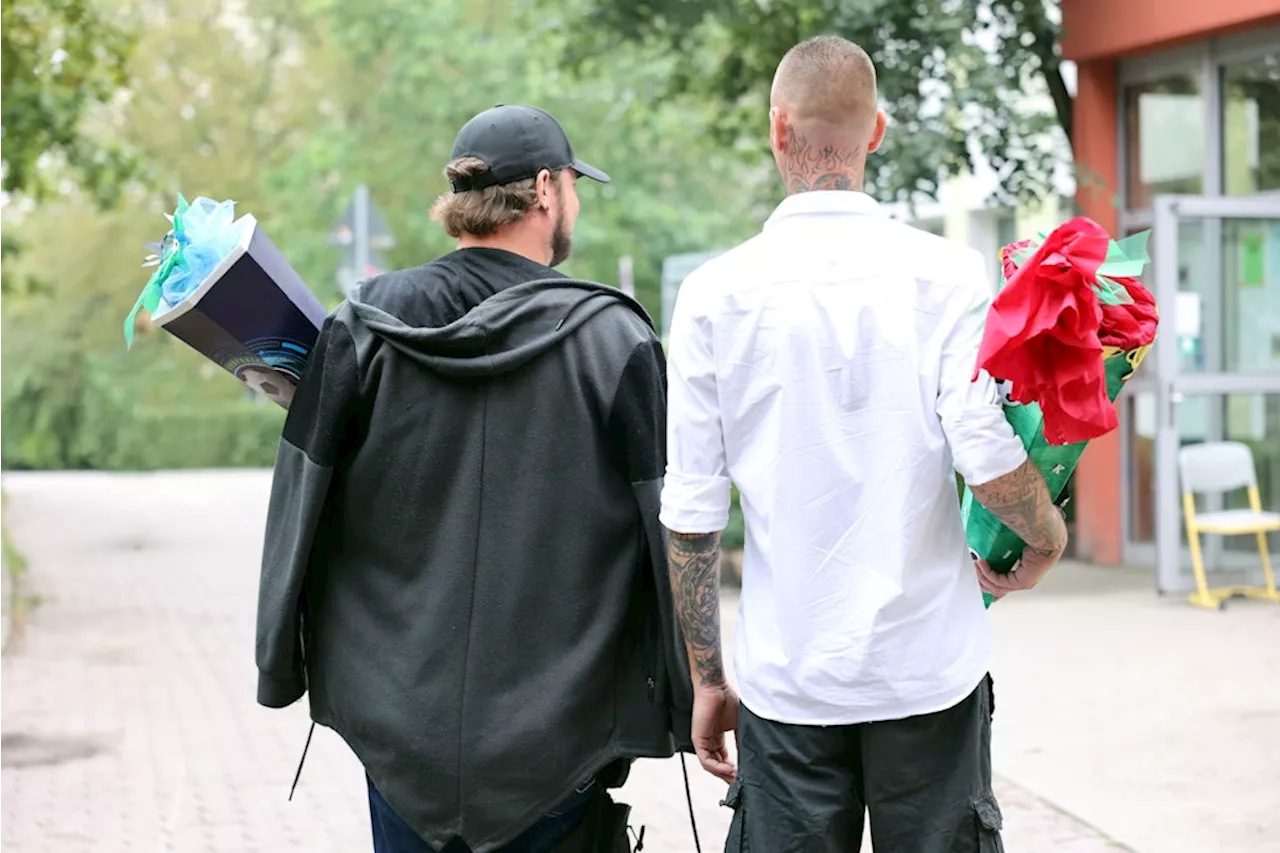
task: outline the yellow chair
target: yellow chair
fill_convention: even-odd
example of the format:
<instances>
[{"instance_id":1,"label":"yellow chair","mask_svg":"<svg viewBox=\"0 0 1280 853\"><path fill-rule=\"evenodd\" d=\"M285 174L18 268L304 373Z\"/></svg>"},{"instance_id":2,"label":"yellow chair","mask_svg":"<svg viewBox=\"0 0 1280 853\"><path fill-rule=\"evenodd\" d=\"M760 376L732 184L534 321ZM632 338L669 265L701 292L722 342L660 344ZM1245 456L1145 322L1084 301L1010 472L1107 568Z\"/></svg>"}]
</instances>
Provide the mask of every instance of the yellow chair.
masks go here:
<instances>
[{"instance_id":1,"label":"yellow chair","mask_svg":"<svg viewBox=\"0 0 1280 853\"><path fill-rule=\"evenodd\" d=\"M1268 551L1267 533L1280 530L1280 513L1263 511L1252 453L1247 445L1237 442L1205 442L1184 447L1178 452L1184 516L1197 588L1188 598L1192 604L1212 609L1221 609L1228 598L1239 597L1255 598L1280 603ZM1235 535L1255 534L1264 573L1265 587L1242 586L1211 588L1207 584L1200 543L1200 534ZM1250 508L1209 512L1197 512L1194 497L1195 493L1224 493L1242 488L1247 489Z\"/></svg>"}]
</instances>

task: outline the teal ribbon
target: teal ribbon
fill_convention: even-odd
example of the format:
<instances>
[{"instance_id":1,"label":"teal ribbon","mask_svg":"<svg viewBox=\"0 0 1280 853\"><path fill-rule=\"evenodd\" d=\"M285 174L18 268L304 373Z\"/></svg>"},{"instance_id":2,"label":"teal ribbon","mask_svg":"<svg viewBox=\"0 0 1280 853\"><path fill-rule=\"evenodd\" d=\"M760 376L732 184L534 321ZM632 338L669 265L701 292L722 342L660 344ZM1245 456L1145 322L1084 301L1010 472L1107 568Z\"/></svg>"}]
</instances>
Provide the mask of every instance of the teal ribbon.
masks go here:
<instances>
[{"instance_id":1,"label":"teal ribbon","mask_svg":"<svg viewBox=\"0 0 1280 853\"><path fill-rule=\"evenodd\" d=\"M1151 233L1150 229L1129 236L1117 241L1111 241L1108 248L1108 253L1098 272L1102 275L1118 278L1131 278L1141 276L1150 259L1147 247Z\"/></svg>"},{"instance_id":2,"label":"teal ribbon","mask_svg":"<svg viewBox=\"0 0 1280 853\"><path fill-rule=\"evenodd\" d=\"M1098 286L1095 288L1103 304L1132 304L1132 298L1125 287L1114 279L1121 278L1136 278L1141 276L1150 259L1147 247L1151 231L1146 230L1117 241L1111 241L1108 248L1108 253L1097 273Z\"/></svg>"},{"instance_id":3,"label":"teal ribbon","mask_svg":"<svg viewBox=\"0 0 1280 853\"><path fill-rule=\"evenodd\" d=\"M174 215L168 217L172 223L172 228L162 242L158 266L142 290L138 298L125 320L123 329L127 350L132 348L137 317L140 310L145 309L151 315L155 315L161 299L162 286L173 270L184 263L184 252L187 241L183 225L183 216L190 205L180 193Z\"/></svg>"}]
</instances>

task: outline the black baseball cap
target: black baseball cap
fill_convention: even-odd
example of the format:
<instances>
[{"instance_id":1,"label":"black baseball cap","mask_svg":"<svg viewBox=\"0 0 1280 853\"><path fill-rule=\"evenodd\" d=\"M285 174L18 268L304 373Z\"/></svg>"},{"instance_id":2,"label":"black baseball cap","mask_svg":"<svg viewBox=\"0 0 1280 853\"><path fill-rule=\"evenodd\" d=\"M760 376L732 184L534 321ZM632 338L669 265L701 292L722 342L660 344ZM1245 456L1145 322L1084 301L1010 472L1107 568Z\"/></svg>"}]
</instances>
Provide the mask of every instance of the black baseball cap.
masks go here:
<instances>
[{"instance_id":1,"label":"black baseball cap","mask_svg":"<svg viewBox=\"0 0 1280 853\"><path fill-rule=\"evenodd\" d=\"M500 104L473 117L459 131L452 149L452 160L473 156L488 165L488 170L469 178L451 181L453 192L458 193L533 178L543 169L553 170L571 168L581 175L602 182L610 182L609 176L604 172L575 158L569 141L561 125L548 112L532 107Z\"/></svg>"}]
</instances>

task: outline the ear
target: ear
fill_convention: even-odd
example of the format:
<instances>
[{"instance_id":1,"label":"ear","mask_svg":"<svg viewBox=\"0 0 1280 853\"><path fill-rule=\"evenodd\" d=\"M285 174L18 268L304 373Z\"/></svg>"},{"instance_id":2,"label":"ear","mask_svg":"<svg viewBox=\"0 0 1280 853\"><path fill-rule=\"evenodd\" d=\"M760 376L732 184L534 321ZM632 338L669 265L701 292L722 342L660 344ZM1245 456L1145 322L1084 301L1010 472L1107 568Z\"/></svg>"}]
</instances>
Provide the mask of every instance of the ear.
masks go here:
<instances>
[{"instance_id":1,"label":"ear","mask_svg":"<svg viewBox=\"0 0 1280 853\"><path fill-rule=\"evenodd\" d=\"M772 151L780 153L786 151L789 141L789 124L787 115L777 106L771 108L769 113L770 125L770 140Z\"/></svg>"},{"instance_id":2,"label":"ear","mask_svg":"<svg viewBox=\"0 0 1280 853\"><path fill-rule=\"evenodd\" d=\"M882 110L878 110L876 118L875 126L872 137L868 145L868 153L874 152L881 146L886 132L887 124L887 114Z\"/></svg>"},{"instance_id":3,"label":"ear","mask_svg":"<svg viewBox=\"0 0 1280 853\"><path fill-rule=\"evenodd\" d=\"M549 170L543 169L537 175L535 179L535 189L539 207L543 210L550 210L553 203L552 198L555 192L555 179Z\"/></svg>"}]
</instances>

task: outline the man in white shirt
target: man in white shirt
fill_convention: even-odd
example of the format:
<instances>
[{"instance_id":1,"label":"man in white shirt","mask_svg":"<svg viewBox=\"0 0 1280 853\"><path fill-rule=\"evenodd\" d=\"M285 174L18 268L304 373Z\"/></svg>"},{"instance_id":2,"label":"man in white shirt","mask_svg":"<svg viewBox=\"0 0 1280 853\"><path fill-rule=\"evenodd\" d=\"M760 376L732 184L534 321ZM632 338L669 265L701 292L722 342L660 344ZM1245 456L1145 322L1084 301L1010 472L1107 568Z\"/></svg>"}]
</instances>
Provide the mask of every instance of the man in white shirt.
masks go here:
<instances>
[{"instance_id":1,"label":"man in white shirt","mask_svg":"<svg viewBox=\"0 0 1280 853\"><path fill-rule=\"evenodd\" d=\"M990 664L993 643L980 593L1030 588L1055 564L1066 544L1066 529L1042 479L1003 416L991 378L971 381L991 293L981 255L891 220L862 191L866 157L883 139L886 116L878 110L874 67L862 48L835 36L822 36L797 45L782 60L773 83L770 117L772 150L789 193L759 235L690 274L678 296L669 341L668 463L660 518L671 534L671 576L695 684L693 739L704 768L732 783L726 803L736 809L728 850L858 851L868 810L874 847L888 853L944 853L1000 850L1000 817L990 782ZM742 701L724 677L719 626L719 535L728 519L731 482L739 488L747 535L735 668ZM953 477L958 470L978 498L1028 543L1018 570L1004 577L969 562ZM728 730L737 730L738 768L724 749Z\"/></svg>"}]
</instances>

